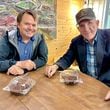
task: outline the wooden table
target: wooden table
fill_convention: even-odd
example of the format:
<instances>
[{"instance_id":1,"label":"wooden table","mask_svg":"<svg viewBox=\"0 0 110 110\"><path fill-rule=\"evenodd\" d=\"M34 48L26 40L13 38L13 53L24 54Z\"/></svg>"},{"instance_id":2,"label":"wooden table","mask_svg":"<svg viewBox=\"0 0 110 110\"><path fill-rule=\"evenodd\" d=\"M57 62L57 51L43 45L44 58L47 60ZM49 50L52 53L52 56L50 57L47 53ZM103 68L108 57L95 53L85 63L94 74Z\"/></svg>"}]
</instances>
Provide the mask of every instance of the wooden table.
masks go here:
<instances>
[{"instance_id":1,"label":"wooden table","mask_svg":"<svg viewBox=\"0 0 110 110\"><path fill-rule=\"evenodd\" d=\"M42 68L36 71L28 73L30 77L36 80L36 84L27 95L23 96L16 96L8 92L2 90L8 83L13 77L14 76L9 76L5 74L0 74L0 110L110 110L110 101L107 102L103 100L109 88L102 83L96 80L95 79L83 74L80 74L80 76L83 80L83 83L74 86L66 85L65 84L60 82L58 73L56 74L51 78L50 79L44 76L45 68Z\"/></svg>"}]
</instances>

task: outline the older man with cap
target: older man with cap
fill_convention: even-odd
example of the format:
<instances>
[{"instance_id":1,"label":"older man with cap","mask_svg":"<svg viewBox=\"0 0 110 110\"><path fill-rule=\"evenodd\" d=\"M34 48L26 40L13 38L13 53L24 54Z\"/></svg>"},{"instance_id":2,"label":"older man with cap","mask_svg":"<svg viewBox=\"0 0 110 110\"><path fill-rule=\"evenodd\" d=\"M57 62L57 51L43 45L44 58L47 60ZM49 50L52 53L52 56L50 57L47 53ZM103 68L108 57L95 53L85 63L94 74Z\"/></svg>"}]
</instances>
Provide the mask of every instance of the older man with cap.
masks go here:
<instances>
[{"instance_id":1,"label":"older man with cap","mask_svg":"<svg viewBox=\"0 0 110 110\"><path fill-rule=\"evenodd\" d=\"M53 65L49 66L46 68L46 72L45 74L49 77L50 77L55 74L56 71L58 70L62 70L66 69L76 60L80 69L80 71L97 79L101 81L107 85L110 86L110 29L98 29L99 23L98 19L97 21L96 18L96 17L92 9L90 8L83 8L85 9L81 9L76 15L77 27L80 33L81 34L72 39L71 43L66 53Z\"/></svg>"}]
</instances>

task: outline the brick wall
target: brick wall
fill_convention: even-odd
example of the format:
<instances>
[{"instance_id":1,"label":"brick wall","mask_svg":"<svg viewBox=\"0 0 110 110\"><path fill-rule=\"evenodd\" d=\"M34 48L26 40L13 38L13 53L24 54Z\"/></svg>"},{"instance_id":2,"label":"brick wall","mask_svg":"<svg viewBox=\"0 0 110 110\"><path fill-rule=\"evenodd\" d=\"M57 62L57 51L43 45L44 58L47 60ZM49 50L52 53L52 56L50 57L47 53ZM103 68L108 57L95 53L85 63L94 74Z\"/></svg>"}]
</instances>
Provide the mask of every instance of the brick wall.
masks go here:
<instances>
[{"instance_id":1,"label":"brick wall","mask_svg":"<svg viewBox=\"0 0 110 110\"><path fill-rule=\"evenodd\" d=\"M83 4L83 0L57 0L56 10L57 16L56 15L57 23L57 27L56 25L57 31L57 38L53 40L48 40L46 41L48 46L49 51L49 55L48 64L52 64L54 62L61 56L62 56L67 49L70 43L71 39L77 35L78 35L78 31L76 27L75 19L75 15L77 11L81 8L82 8Z\"/></svg>"}]
</instances>

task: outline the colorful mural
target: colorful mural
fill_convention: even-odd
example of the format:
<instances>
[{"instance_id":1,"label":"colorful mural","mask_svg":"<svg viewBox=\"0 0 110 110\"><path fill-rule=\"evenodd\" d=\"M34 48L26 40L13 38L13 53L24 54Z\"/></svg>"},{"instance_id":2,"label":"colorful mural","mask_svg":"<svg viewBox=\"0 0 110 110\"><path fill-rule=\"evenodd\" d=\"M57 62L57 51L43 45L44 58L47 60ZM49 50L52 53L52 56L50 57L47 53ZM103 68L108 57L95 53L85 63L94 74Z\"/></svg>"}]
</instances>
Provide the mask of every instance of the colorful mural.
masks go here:
<instances>
[{"instance_id":1,"label":"colorful mural","mask_svg":"<svg viewBox=\"0 0 110 110\"><path fill-rule=\"evenodd\" d=\"M56 18L55 7L56 3L54 2L57 0L0 0L0 16L1 14L0 19L0 36L1 36L7 31L9 31L15 28L16 28L16 17L19 12L26 9L32 9L36 11L39 19L38 26L38 31L39 31L44 34L45 34L46 38L49 39L54 39L56 36Z\"/></svg>"}]
</instances>

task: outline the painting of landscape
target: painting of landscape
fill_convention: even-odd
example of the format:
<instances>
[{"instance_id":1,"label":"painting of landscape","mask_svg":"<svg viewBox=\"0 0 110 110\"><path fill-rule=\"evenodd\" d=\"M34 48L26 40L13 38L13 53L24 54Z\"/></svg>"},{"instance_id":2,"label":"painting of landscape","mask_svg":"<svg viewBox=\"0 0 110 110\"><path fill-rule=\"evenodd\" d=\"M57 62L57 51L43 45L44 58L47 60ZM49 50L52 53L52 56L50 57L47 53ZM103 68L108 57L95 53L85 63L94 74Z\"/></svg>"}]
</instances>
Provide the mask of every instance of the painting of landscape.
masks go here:
<instances>
[{"instance_id":1,"label":"painting of landscape","mask_svg":"<svg viewBox=\"0 0 110 110\"><path fill-rule=\"evenodd\" d=\"M56 38L56 14L55 10L56 4L56 0L0 0L0 16L1 14L0 19L0 36L1 36L7 31L9 31L15 28L16 28L16 18L19 12L26 9L31 9L36 11L39 19L38 26L38 31L39 31L45 35L46 39L52 39Z\"/></svg>"}]
</instances>

